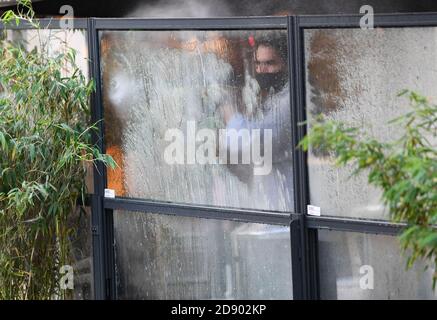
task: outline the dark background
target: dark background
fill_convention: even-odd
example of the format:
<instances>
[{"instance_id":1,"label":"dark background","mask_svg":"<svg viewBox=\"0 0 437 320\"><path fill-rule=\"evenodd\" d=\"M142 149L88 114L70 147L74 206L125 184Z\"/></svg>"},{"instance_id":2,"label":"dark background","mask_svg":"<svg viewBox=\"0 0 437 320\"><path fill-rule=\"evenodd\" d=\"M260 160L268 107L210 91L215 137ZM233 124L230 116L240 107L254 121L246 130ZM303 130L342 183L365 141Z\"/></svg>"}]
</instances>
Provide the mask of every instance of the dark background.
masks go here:
<instances>
[{"instance_id":1,"label":"dark background","mask_svg":"<svg viewBox=\"0 0 437 320\"><path fill-rule=\"evenodd\" d=\"M178 0L53 0L41 0L34 3L34 10L41 16L55 16L59 14L59 10L62 5L72 5L75 17L114 17L133 16L156 17L190 17L215 16L219 17L232 16L262 16L280 14L324 14L359 13L359 8L365 4L373 6L375 13L416 12L422 12L437 11L437 1L433 0L316 0L189 0L182 1ZM14 7L7 4L5 0L0 0L0 12ZM142 11L132 12L142 6Z\"/></svg>"}]
</instances>

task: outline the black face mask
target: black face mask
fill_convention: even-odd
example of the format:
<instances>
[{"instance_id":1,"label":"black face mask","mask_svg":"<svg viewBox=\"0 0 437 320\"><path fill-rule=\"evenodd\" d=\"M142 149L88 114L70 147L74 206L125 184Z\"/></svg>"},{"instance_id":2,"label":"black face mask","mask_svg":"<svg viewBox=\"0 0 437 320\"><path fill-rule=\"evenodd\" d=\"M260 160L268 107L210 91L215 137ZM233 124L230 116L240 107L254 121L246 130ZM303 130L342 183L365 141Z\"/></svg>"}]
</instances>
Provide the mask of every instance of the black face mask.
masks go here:
<instances>
[{"instance_id":1,"label":"black face mask","mask_svg":"<svg viewBox=\"0 0 437 320\"><path fill-rule=\"evenodd\" d=\"M274 73L256 73L255 77L261 89L269 91L271 87L272 88L273 88L275 92L277 92L281 90L287 82L286 73L282 71Z\"/></svg>"}]
</instances>

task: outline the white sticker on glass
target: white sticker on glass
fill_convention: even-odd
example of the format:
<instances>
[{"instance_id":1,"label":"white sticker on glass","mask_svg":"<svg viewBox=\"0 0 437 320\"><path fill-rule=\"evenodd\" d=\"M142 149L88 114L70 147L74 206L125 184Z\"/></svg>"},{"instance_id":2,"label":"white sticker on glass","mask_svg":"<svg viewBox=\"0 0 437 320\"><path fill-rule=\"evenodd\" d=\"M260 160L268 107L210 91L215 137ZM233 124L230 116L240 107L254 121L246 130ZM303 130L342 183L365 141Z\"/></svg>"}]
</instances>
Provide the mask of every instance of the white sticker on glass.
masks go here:
<instances>
[{"instance_id":1,"label":"white sticker on glass","mask_svg":"<svg viewBox=\"0 0 437 320\"><path fill-rule=\"evenodd\" d=\"M104 192L104 197L107 198L115 198L115 190L111 189L105 189Z\"/></svg>"},{"instance_id":2,"label":"white sticker on glass","mask_svg":"<svg viewBox=\"0 0 437 320\"><path fill-rule=\"evenodd\" d=\"M307 213L308 215L319 216L321 215L321 208L316 206L310 205L308 205L307 208Z\"/></svg>"}]
</instances>

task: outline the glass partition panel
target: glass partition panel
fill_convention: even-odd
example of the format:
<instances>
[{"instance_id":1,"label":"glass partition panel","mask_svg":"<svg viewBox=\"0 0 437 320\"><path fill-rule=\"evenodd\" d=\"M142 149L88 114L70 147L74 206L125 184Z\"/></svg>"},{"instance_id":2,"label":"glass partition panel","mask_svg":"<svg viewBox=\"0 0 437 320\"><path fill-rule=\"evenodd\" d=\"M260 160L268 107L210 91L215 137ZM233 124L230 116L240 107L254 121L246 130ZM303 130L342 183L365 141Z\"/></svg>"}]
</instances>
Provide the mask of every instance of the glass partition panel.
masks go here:
<instances>
[{"instance_id":1,"label":"glass partition panel","mask_svg":"<svg viewBox=\"0 0 437 320\"><path fill-rule=\"evenodd\" d=\"M319 230L319 248L320 290L322 299L352 299L356 300L367 299L437 299L437 292L432 291L432 275L435 270L425 270L425 264L418 262L412 269L406 270L406 256L402 256L397 238L390 236L364 234L348 232Z\"/></svg>"},{"instance_id":2,"label":"glass partition panel","mask_svg":"<svg viewBox=\"0 0 437 320\"><path fill-rule=\"evenodd\" d=\"M407 99L396 96L404 89L413 90L431 98L437 97L437 28L427 28L393 28L369 30L347 29L305 30L306 88L307 117L311 122L316 116L323 114L325 118L341 121L351 126L362 128L369 136L385 141L400 138L402 133L399 127L394 124L388 126L387 122L409 111ZM367 184L367 176L364 174L350 178L353 166L339 168L334 165L332 159L318 150L311 150L308 155L309 176L311 204L321 207L322 215L377 219L388 219L387 211L381 203L381 192Z\"/></svg>"},{"instance_id":3,"label":"glass partition panel","mask_svg":"<svg viewBox=\"0 0 437 320\"><path fill-rule=\"evenodd\" d=\"M114 211L115 254L116 258L117 292L119 299L292 299L291 263L290 232L289 227L249 223L182 217L123 211Z\"/></svg>"},{"instance_id":4,"label":"glass partition panel","mask_svg":"<svg viewBox=\"0 0 437 320\"><path fill-rule=\"evenodd\" d=\"M114 170L108 170L108 187L115 190L117 196L231 207L281 211L293 211L290 111L287 66L287 35L285 30L259 30L255 31L105 31L100 33L105 132L107 152L113 156L120 166Z\"/></svg>"}]
</instances>

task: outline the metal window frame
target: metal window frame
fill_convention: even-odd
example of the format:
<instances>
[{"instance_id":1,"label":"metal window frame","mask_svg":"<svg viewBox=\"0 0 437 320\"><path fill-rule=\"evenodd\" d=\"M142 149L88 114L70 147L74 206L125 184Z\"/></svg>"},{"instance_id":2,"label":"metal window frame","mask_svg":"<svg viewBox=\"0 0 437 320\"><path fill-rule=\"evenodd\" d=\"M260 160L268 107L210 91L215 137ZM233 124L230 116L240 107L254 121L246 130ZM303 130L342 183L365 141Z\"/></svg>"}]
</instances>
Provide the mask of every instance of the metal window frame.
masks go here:
<instances>
[{"instance_id":1,"label":"metal window frame","mask_svg":"<svg viewBox=\"0 0 437 320\"><path fill-rule=\"evenodd\" d=\"M300 266L302 253L300 249L303 229L297 226L302 224L303 215L290 212L281 212L237 209L222 207L204 206L192 204L183 204L142 199L134 199L119 197L108 199L103 197L104 189L107 184L105 167L99 166L94 170L95 186L95 209L96 221L101 224L95 228L102 231L99 235L104 243L98 242L103 263L95 262L95 269L99 274L96 280L96 299L116 299L115 274L113 264L109 261L114 261L114 244L112 219L115 210L139 211L146 214L153 213L187 217L227 220L252 223L278 224L290 227L291 240L292 272L293 279L300 279L297 281L293 280L293 298L302 300L304 296L300 282L305 277ZM169 31L200 30L204 31L215 30L244 30L277 29L287 30L290 26L288 17L249 17L245 18L193 19L128 19L90 18L90 51L93 62L93 77L96 82L96 91L93 98L93 122L99 121L99 136L95 139L101 151L105 152L104 135L104 113L102 99L100 72L99 31L135 30L142 31ZM97 212L105 212L103 217Z\"/></svg>"},{"instance_id":2,"label":"metal window frame","mask_svg":"<svg viewBox=\"0 0 437 320\"><path fill-rule=\"evenodd\" d=\"M302 122L306 121L306 79L304 43L304 31L308 29L324 29L345 28L356 29L360 28L360 23L361 15L304 15L300 16L295 16L296 22L296 30L300 48L296 63L299 65L297 82L302 85L298 93L300 96L295 108L299 108L301 117L298 120ZM392 235L398 234L406 224L398 223L394 223L384 220L377 220L335 216L329 216L321 217L304 215L308 228L315 229L330 229L344 231L350 231ZM406 14L375 14L374 19L374 28L396 28L419 27L437 27L437 13L408 13ZM307 154L303 153L305 168L303 168L304 182L305 189L307 193L306 198L307 204L309 204L309 182L307 160ZM306 133L306 126L301 126L304 136ZM301 209L306 215L306 207Z\"/></svg>"},{"instance_id":3,"label":"metal window frame","mask_svg":"<svg viewBox=\"0 0 437 320\"><path fill-rule=\"evenodd\" d=\"M310 202L307 158L307 154L296 148L293 158L295 212L272 212L204 206L125 198L104 199L104 190L107 184L105 167L99 162L94 170L94 194L90 196L92 209L93 267L94 289L95 299L115 299L115 289L113 211L119 209L180 216L239 221L244 222L286 225L290 226L292 258L293 294L295 299L319 299L318 249L317 230L324 229L396 236L406 226L385 221L338 217L316 217L307 215L306 208ZM147 30L151 31L180 30L238 30L283 29L288 31L291 121L294 146L306 135L306 126L297 125L306 120L306 106L304 34L305 29L348 28L359 28L360 15L308 15L306 16L187 19L128 19L94 18L74 19L74 29L83 29L87 31L90 78L96 82L96 90L91 97L92 123L97 123L98 132L94 133L92 139L101 151L105 152L104 137L104 118L100 75L99 30ZM437 27L437 12L423 14L394 14L374 15L374 28ZM39 19L42 27L49 29L60 29L59 19ZM0 22L0 30L5 28L16 30L32 29L31 25L24 23L5 26Z\"/></svg>"},{"instance_id":4,"label":"metal window frame","mask_svg":"<svg viewBox=\"0 0 437 320\"><path fill-rule=\"evenodd\" d=\"M393 223L389 221L345 217L321 216L308 216L306 205L301 209L304 215L303 222L305 226L307 236L306 243L309 247L306 256L308 263L306 271L309 289L307 299L320 299L320 290L318 254L318 245L317 234L317 230L328 230L397 236L406 225L402 223ZM297 92L299 96L295 105L297 109L299 124L306 121L306 69L304 33L308 29L330 29L351 28L356 29L360 28L360 20L363 15L302 15L295 17L295 36L294 40L298 49L296 55L296 69L297 73L295 81L298 88ZM409 13L405 14L374 14L374 28L401 28L424 27L437 27L437 13ZM310 205L309 182L307 156L306 151L298 161L303 161L302 173L303 177L301 188L307 193L301 201ZM301 126L304 136L306 133L306 126Z\"/></svg>"},{"instance_id":5,"label":"metal window frame","mask_svg":"<svg viewBox=\"0 0 437 320\"><path fill-rule=\"evenodd\" d=\"M61 22L64 19L54 18L43 18L41 19L35 19L35 22L38 22L41 28L46 29L66 29L61 26ZM15 19L9 23L11 24L6 25L2 22L0 22L0 30L4 29L13 30L30 30L35 28L28 21L20 20L19 26L15 24ZM88 28L88 18L72 18L73 22L73 30L79 29L84 30Z\"/></svg>"}]
</instances>

